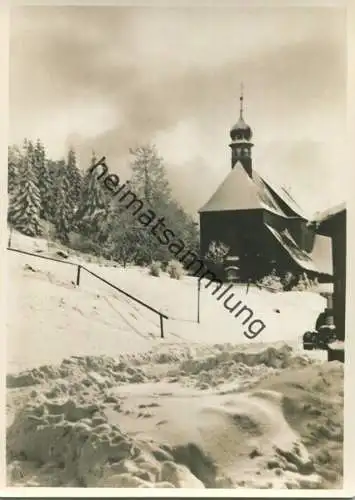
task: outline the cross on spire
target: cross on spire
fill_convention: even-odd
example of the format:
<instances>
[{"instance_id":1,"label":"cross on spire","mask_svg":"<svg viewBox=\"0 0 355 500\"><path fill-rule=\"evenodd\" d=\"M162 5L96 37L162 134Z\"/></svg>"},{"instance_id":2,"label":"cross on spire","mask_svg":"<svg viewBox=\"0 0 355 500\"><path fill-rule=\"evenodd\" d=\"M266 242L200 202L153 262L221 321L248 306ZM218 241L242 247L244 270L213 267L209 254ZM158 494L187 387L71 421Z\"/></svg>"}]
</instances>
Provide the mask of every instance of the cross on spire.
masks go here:
<instances>
[{"instance_id":1,"label":"cross on spire","mask_svg":"<svg viewBox=\"0 0 355 500\"><path fill-rule=\"evenodd\" d=\"M243 118L243 114L244 108L243 110L244 98L243 94L244 90L244 86L243 83L241 83L240 88L240 117Z\"/></svg>"}]
</instances>

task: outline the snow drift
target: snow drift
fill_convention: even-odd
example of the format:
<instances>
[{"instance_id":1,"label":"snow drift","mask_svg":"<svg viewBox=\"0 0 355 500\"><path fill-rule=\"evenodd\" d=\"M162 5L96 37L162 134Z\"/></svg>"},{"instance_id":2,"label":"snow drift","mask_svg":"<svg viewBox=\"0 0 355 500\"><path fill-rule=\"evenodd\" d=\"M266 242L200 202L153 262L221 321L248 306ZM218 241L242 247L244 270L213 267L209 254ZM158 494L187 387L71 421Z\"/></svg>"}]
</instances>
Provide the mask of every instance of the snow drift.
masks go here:
<instances>
[{"instance_id":1,"label":"snow drift","mask_svg":"<svg viewBox=\"0 0 355 500\"><path fill-rule=\"evenodd\" d=\"M192 353L190 347L185 349L186 357L178 361L166 354L164 359L157 348L144 356L117 359L105 357L75 357L66 359L57 367L46 366L8 377L9 398L8 437L9 484L18 485L217 488L221 487L288 488L318 488L338 485L342 472L342 412L343 396L340 390L343 366L337 363L321 364L295 354L287 345L249 350L220 345L213 348L214 354Z\"/></svg>"}]
</instances>

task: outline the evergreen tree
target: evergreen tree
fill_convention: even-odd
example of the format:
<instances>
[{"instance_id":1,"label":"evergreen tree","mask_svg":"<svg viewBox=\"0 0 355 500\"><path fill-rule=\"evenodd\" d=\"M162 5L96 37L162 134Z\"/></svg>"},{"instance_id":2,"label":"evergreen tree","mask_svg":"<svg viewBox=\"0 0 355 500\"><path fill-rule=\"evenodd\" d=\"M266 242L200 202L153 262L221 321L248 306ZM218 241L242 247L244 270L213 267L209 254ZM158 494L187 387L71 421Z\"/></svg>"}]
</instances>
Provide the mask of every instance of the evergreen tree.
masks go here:
<instances>
[{"instance_id":1,"label":"evergreen tree","mask_svg":"<svg viewBox=\"0 0 355 500\"><path fill-rule=\"evenodd\" d=\"M63 167L63 160L53 160L49 159L47 164L48 168L49 175L51 179L54 205L55 205L55 201L57 197L58 186L59 186L61 178L61 174Z\"/></svg>"},{"instance_id":2,"label":"evergreen tree","mask_svg":"<svg viewBox=\"0 0 355 500\"><path fill-rule=\"evenodd\" d=\"M59 186L61 182L61 172L63 168L63 161L59 160L53 161L55 160L48 159L47 164L47 169L51 184L51 196L48 202L48 220L54 224L57 205L57 200L59 193Z\"/></svg>"},{"instance_id":3,"label":"evergreen tree","mask_svg":"<svg viewBox=\"0 0 355 500\"><path fill-rule=\"evenodd\" d=\"M78 229L83 235L91 237L93 241L101 243L107 239L107 218L110 200L104 191L102 185L97 179L97 172L91 172L89 167L83 179L79 207L76 214L76 218ZM91 161L91 166L98 162L95 153L93 153Z\"/></svg>"},{"instance_id":4,"label":"evergreen tree","mask_svg":"<svg viewBox=\"0 0 355 500\"><path fill-rule=\"evenodd\" d=\"M171 197L171 190L166 175L163 159L159 157L155 145L145 145L129 150L134 158L131 163L131 167L133 172L131 184L137 195L149 205L156 208L170 201Z\"/></svg>"},{"instance_id":5,"label":"evergreen tree","mask_svg":"<svg viewBox=\"0 0 355 500\"><path fill-rule=\"evenodd\" d=\"M173 198L167 177L163 158L160 157L155 146L145 145L130 151L133 156L133 160L131 163L133 174L131 180L132 189L144 203L146 209L151 209L159 217L164 217L165 221L165 226L174 232L175 236L183 241L186 249L198 253L198 237L195 223L192 219ZM149 263L154 260L157 261L168 262L172 257L167 246L162 245L151 231L149 227L143 229L140 233L140 242L141 248L137 255L144 262Z\"/></svg>"},{"instance_id":6,"label":"evergreen tree","mask_svg":"<svg viewBox=\"0 0 355 500\"><path fill-rule=\"evenodd\" d=\"M136 262L139 250L142 246L141 235L141 227L137 223L131 213L117 203L112 203L109 213L107 222L108 236L106 247L109 255L124 266L126 266L128 262Z\"/></svg>"},{"instance_id":7,"label":"evergreen tree","mask_svg":"<svg viewBox=\"0 0 355 500\"><path fill-rule=\"evenodd\" d=\"M21 151L19 147L15 145L8 147L8 192L11 197L15 193L19 180L19 171L21 166L22 160L22 155Z\"/></svg>"},{"instance_id":8,"label":"evergreen tree","mask_svg":"<svg viewBox=\"0 0 355 500\"><path fill-rule=\"evenodd\" d=\"M174 233L183 241L187 249L192 252L199 253L199 236L196 223L190 215L186 213L176 200L171 200L166 209L166 224L173 229Z\"/></svg>"},{"instance_id":9,"label":"evergreen tree","mask_svg":"<svg viewBox=\"0 0 355 500\"><path fill-rule=\"evenodd\" d=\"M163 160L158 154L156 147L153 145L143 145L129 151L133 157L131 164L132 171L131 184L131 189L144 203L144 208L149 209L161 217L165 214L171 198L171 192L169 184L167 180ZM168 252L167 248L160 244L155 235L152 234L149 227L146 228L134 222L135 227L135 240L137 247L135 254L135 262L138 264L149 264L153 261L168 261L171 257Z\"/></svg>"},{"instance_id":10,"label":"evergreen tree","mask_svg":"<svg viewBox=\"0 0 355 500\"><path fill-rule=\"evenodd\" d=\"M67 168L68 172L70 201L73 208L73 213L77 210L80 200L81 188L82 178L81 173L77 165L76 155L74 149L70 148L67 159Z\"/></svg>"},{"instance_id":11,"label":"evergreen tree","mask_svg":"<svg viewBox=\"0 0 355 500\"><path fill-rule=\"evenodd\" d=\"M54 220L55 232L56 236L62 243L67 244L69 243L70 222L73 216L69 193L69 181L64 162L63 160L61 163L62 168L60 170L57 180L57 188L56 207Z\"/></svg>"},{"instance_id":12,"label":"evergreen tree","mask_svg":"<svg viewBox=\"0 0 355 500\"><path fill-rule=\"evenodd\" d=\"M54 193L53 186L53 181L49 172L45 149L43 145L38 138L36 144L34 148L34 155L35 167L38 180L38 185L40 193L41 201L41 208L40 215L44 220L52 221L54 216L54 208L53 197Z\"/></svg>"},{"instance_id":13,"label":"evergreen tree","mask_svg":"<svg viewBox=\"0 0 355 500\"><path fill-rule=\"evenodd\" d=\"M11 197L8 215L8 220L13 227L23 233L29 236L36 236L41 233L40 220L40 213L41 203L40 194L38 186L38 182L34 167L34 150L31 142L25 140L24 147L24 153L19 170L19 177L16 192L16 196Z\"/></svg>"}]
</instances>

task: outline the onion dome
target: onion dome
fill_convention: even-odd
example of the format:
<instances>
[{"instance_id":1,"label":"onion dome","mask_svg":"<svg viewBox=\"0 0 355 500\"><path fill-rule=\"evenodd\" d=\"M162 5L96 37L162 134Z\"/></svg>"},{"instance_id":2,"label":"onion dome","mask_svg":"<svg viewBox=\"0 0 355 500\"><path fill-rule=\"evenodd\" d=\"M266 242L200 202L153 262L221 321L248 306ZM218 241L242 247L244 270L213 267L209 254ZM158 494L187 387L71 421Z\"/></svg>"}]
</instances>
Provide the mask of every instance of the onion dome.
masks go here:
<instances>
[{"instance_id":1,"label":"onion dome","mask_svg":"<svg viewBox=\"0 0 355 500\"><path fill-rule=\"evenodd\" d=\"M252 137L252 131L249 125L246 124L243 117L243 95L241 92L240 101L240 116L236 124L231 128L230 132L230 136L232 140L244 140L249 141Z\"/></svg>"},{"instance_id":2,"label":"onion dome","mask_svg":"<svg viewBox=\"0 0 355 500\"><path fill-rule=\"evenodd\" d=\"M241 115L237 123L231 128L230 132L230 136L232 140L244 140L249 141L252 137L252 131L249 125L246 124L242 116Z\"/></svg>"}]
</instances>

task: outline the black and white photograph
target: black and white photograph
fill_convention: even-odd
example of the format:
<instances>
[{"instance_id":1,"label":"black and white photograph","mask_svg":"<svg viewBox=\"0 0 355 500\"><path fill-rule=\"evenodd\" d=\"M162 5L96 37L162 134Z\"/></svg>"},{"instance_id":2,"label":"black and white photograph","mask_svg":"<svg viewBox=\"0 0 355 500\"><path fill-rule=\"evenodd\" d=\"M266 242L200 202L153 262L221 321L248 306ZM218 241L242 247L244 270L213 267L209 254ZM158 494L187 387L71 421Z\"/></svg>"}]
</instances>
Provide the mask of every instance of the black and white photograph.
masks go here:
<instances>
[{"instance_id":1,"label":"black and white photograph","mask_svg":"<svg viewBox=\"0 0 355 500\"><path fill-rule=\"evenodd\" d=\"M9 25L9 68L6 242L6 488L68 488L106 488L124 495L126 489L164 489L166 495L173 489L222 489L236 494L253 490L340 491L344 489L344 369L347 360L346 305L348 177L347 172L347 8L342 4L325 5L199 4L184 5L11 5Z\"/></svg>"}]
</instances>

